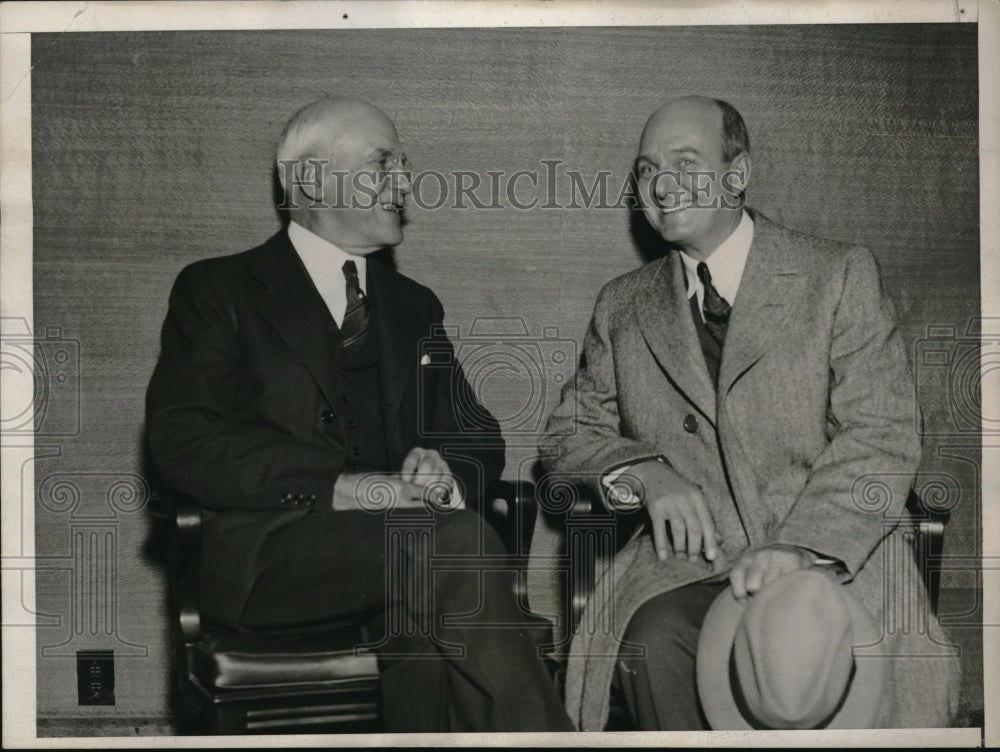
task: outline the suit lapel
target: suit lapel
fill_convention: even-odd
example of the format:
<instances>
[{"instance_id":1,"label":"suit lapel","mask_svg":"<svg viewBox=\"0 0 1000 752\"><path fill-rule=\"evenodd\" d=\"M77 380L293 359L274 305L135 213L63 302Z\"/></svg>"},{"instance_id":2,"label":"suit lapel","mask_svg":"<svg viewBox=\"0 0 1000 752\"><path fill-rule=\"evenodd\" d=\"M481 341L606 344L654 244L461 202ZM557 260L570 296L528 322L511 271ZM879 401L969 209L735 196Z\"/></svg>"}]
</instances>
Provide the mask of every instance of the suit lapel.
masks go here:
<instances>
[{"instance_id":1,"label":"suit lapel","mask_svg":"<svg viewBox=\"0 0 1000 752\"><path fill-rule=\"evenodd\" d=\"M256 299L257 308L271 323L291 349L309 370L329 404L334 404L335 384L335 370L339 353L333 342L336 325L325 304L300 261L284 230L267 242L253 270L253 274L266 288Z\"/></svg>"},{"instance_id":2,"label":"suit lapel","mask_svg":"<svg viewBox=\"0 0 1000 752\"><path fill-rule=\"evenodd\" d=\"M368 292L375 306L378 336L380 383L387 435L395 433L395 417L400 410L404 390L412 377L420 356L418 344L421 338L429 337L427 313L420 308L399 282L397 275L372 260L367 265Z\"/></svg>"},{"instance_id":3,"label":"suit lapel","mask_svg":"<svg viewBox=\"0 0 1000 752\"><path fill-rule=\"evenodd\" d=\"M738 378L757 362L764 353L772 339L783 331L786 318L805 291L805 277L800 270L800 263L795 250L775 225L760 214L756 214L753 240L729 322L721 361L718 388L720 397L724 397Z\"/></svg>"},{"instance_id":4,"label":"suit lapel","mask_svg":"<svg viewBox=\"0 0 1000 752\"><path fill-rule=\"evenodd\" d=\"M633 311L648 346L661 367L680 391L714 424L716 419L715 390L706 365L690 310L681 260L677 252L670 252L660 263L655 273L633 301Z\"/></svg>"}]
</instances>

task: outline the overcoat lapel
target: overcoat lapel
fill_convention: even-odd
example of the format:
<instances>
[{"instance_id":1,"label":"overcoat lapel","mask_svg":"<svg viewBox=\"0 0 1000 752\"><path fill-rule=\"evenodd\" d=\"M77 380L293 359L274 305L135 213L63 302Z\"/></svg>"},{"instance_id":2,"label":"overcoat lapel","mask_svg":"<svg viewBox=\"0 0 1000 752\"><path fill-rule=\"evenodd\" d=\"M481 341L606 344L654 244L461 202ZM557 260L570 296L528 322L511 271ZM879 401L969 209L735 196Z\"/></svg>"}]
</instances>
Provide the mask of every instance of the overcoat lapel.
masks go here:
<instances>
[{"instance_id":1,"label":"overcoat lapel","mask_svg":"<svg viewBox=\"0 0 1000 752\"><path fill-rule=\"evenodd\" d=\"M716 420L716 393L701 348L690 310L682 265L677 252L670 252L659 264L659 268L633 301L633 311L646 342L657 361L672 382L703 415L714 424Z\"/></svg>"},{"instance_id":2,"label":"overcoat lapel","mask_svg":"<svg viewBox=\"0 0 1000 752\"><path fill-rule=\"evenodd\" d=\"M283 230L270 240L254 267L253 274L266 288L255 300L259 309L311 373L329 404L334 405L335 375L340 351L333 345L336 325L323 300L313 284L286 234Z\"/></svg>"},{"instance_id":3,"label":"overcoat lapel","mask_svg":"<svg viewBox=\"0 0 1000 752\"><path fill-rule=\"evenodd\" d=\"M759 214L755 216L754 237L729 321L720 367L718 393L723 400L737 379L755 364L766 351L772 340L784 330L788 316L805 291L805 277L800 270L800 261L794 249L769 220Z\"/></svg>"}]
</instances>

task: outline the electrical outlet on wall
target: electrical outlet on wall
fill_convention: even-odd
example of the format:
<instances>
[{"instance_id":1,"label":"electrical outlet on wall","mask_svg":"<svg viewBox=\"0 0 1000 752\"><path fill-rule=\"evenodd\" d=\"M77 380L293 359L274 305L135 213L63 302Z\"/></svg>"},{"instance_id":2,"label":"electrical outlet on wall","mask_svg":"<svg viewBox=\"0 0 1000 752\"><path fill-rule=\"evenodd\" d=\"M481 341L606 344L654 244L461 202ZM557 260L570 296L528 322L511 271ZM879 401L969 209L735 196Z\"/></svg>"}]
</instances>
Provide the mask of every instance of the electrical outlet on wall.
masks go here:
<instances>
[{"instance_id":1,"label":"electrical outlet on wall","mask_svg":"<svg viewBox=\"0 0 1000 752\"><path fill-rule=\"evenodd\" d=\"M78 705L115 705L114 650L77 650Z\"/></svg>"}]
</instances>

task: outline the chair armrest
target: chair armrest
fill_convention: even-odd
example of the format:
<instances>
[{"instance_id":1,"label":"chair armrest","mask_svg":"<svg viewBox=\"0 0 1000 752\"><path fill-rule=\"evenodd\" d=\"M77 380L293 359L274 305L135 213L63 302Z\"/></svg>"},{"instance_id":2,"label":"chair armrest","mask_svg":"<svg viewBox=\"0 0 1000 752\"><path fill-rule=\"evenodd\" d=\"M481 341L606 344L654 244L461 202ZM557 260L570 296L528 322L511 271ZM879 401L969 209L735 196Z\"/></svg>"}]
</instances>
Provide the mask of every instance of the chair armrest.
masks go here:
<instances>
[{"instance_id":1,"label":"chair armrest","mask_svg":"<svg viewBox=\"0 0 1000 752\"><path fill-rule=\"evenodd\" d=\"M177 622L186 644L192 644L198 641L202 634L199 609L199 583L200 571L202 511L195 503L181 501L174 503L174 515L175 525L171 564L171 571L173 583L173 603Z\"/></svg>"},{"instance_id":2,"label":"chair armrest","mask_svg":"<svg viewBox=\"0 0 1000 752\"><path fill-rule=\"evenodd\" d=\"M534 484L529 481L505 481L497 480L487 488L486 498L487 502L485 516L495 527L511 556L526 561L529 554L537 516L537 504Z\"/></svg>"},{"instance_id":3,"label":"chair armrest","mask_svg":"<svg viewBox=\"0 0 1000 752\"><path fill-rule=\"evenodd\" d=\"M562 636L566 641L577 630L586 605L594 589L596 570L615 552L619 521L587 487L568 478L557 475L546 475L541 478L538 487L539 503L543 511L555 524L565 530L565 562L567 578L565 582L563 610L567 620L568 631Z\"/></svg>"},{"instance_id":4,"label":"chair armrest","mask_svg":"<svg viewBox=\"0 0 1000 752\"><path fill-rule=\"evenodd\" d=\"M511 562L515 570L514 585L514 594L518 601L527 607L528 603L527 577L531 545L537 514L537 507L534 484L529 481L501 481L497 480L488 487L484 507L486 517L498 532L511 558Z\"/></svg>"},{"instance_id":5,"label":"chair armrest","mask_svg":"<svg viewBox=\"0 0 1000 752\"><path fill-rule=\"evenodd\" d=\"M950 517L950 511L939 509L924 503L917 493L911 490L905 506L913 521L914 536L912 540L916 562L925 586L933 613L937 613L940 588L941 567L940 563L943 552L943 544L945 527Z\"/></svg>"},{"instance_id":6,"label":"chair armrest","mask_svg":"<svg viewBox=\"0 0 1000 752\"><path fill-rule=\"evenodd\" d=\"M618 547L615 542L617 522L601 501L579 486L577 495L572 497L566 507L565 520L567 539L567 552L569 560L568 595L569 624L571 633L576 631L595 586L596 572L609 556L613 556Z\"/></svg>"},{"instance_id":7,"label":"chair armrest","mask_svg":"<svg viewBox=\"0 0 1000 752\"><path fill-rule=\"evenodd\" d=\"M587 604L595 588L596 573L605 567L631 537L636 525L646 517L639 509L634 513L612 513L588 487L580 483L573 483L557 476L547 476L538 484L541 508L565 527L568 576L564 602L571 634L577 630Z\"/></svg>"}]
</instances>

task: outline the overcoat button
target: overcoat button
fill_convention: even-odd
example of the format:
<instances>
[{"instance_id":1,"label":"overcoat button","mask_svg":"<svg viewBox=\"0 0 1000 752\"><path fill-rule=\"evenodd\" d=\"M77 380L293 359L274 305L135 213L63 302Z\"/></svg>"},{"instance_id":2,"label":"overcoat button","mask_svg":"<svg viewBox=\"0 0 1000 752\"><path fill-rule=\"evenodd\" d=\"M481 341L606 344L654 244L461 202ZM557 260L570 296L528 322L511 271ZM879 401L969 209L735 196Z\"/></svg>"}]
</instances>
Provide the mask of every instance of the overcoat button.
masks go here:
<instances>
[{"instance_id":1,"label":"overcoat button","mask_svg":"<svg viewBox=\"0 0 1000 752\"><path fill-rule=\"evenodd\" d=\"M328 409L322 411L320 417L323 422L329 424L334 420L334 416L333 412Z\"/></svg>"},{"instance_id":2,"label":"overcoat button","mask_svg":"<svg viewBox=\"0 0 1000 752\"><path fill-rule=\"evenodd\" d=\"M688 414L683 421L683 427L686 432L691 433L696 433L698 426L697 420L694 415Z\"/></svg>"}]
</instances>

